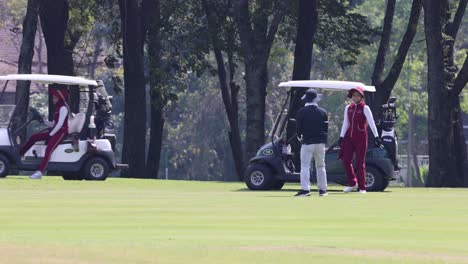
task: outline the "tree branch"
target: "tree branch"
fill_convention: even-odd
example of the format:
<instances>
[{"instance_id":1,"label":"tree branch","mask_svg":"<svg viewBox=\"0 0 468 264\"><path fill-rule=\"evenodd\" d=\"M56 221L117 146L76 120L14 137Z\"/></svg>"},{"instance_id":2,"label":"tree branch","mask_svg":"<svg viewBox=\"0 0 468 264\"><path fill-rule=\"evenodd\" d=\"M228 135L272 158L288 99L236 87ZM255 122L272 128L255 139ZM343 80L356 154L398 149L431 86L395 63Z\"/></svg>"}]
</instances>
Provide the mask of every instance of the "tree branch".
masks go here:
<instances>
[{"instance_id":1,"label":"tree branch","mask_svg":"<svg viewBox=\"0 0 468 264\"><path fill-rule=\"evenodd\" d=\"M447 34L449 35L455 40L461 24L465 11L468 1L468 0L460 0L454 19L447 27Z\"/></svg>"},{"instance_id":2,"label":"tree branch","mask_svg":"<svg viewBox=\"0 0 468 264\"><path fill-rule=\"evenodd\" d=\"M384 92L390 94L391 90L394 86L400 74L407 55L417 31L418 24L422 8L423 0L414 0L412 6L409 20L407 28L402 40L395 60L387 76L383 82L382 85Z\"/></svg>"},{"instance_id":3,"label":"tree branch","mask_svg":"<svg viewBox=\"0 0 468 264\"><path fill-rule=\"evenodd\" d=\"M385 14L381 40L379 46L378 54L377 55L373 73L372 78L372 84L376 86L381 84L382 80L382 76L385 64L385 56L389 46L390 39L392 28L393 19L395 8L396 0L388 0L386 9Z\"/></svg>"},{"instance_id":4,"label":"tree branch","mask_svg":"<svg viewBox=\"0 0 468 264\"><path fill-rule=\"evenodd\" d=\"M281 0L278 7L275 7L276 12L275 12L266 36L266 42L267 48L266 52L267 52L266 56L269 56L269 52L270 50L276 34L278 30L280 24L285 14L285 11L287 7L287 5L285 1Z\"/></svg>"},{"instance_id":5,"label":"tree branch","mask_svg":"<svg viewBox=\"0 0 468 264\"><path fill-rule=\"evenodd\" d=\"M454 85L453 90L456 95L459 95L466 85L468 81L468 51L467 53L467 57L466 57L462 68L458 74L454 82Z\"/></svg>"}]
</instances>

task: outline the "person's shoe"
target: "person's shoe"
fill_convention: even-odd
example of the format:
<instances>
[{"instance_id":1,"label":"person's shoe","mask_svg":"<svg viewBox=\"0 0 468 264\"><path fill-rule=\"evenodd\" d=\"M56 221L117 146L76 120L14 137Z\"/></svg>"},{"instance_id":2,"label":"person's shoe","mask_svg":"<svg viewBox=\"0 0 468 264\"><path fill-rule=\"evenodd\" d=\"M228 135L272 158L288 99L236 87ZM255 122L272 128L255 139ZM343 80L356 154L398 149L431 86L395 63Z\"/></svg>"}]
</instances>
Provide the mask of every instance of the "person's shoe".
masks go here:
<instances>
[{"instance_id":1,"label":"person's shoe","mask_svg":"<svg viewBox=\"0 0 468 264\"><path fill-rule=\"evenodd\" d=\"M357 186L356 185L354 186L348 186L345 188L343 190L344 193L348 193L356 189Z\"/></svg>"},{"instance_id":2,"label":"person's shoe","mask_svg":"<svg viewBox=\"0 0 468 264\"><path fill-rule=\"evenodd\" d=\"M302 190L301 190L294 196L298 197L305 196L310 196L310 191Z\"/></svg>"},{"instance_id":3,"label":"person's shoe","mask_svg":"<svg viewBox=\"0 0 468 264\"><path fill-rule=\"evenodd\" d=\"M36 171L35 173L28 177L31 179L41 179L43 174L41 171Z\"/></svg>"},{"instance_id":4,"label":"person's shoe","mask_svg":"<svg viewBox=\"0 0 468 264\"><path fill-rule=\"evenodd\" d=\"M365 194L366 192L366 190L359 190L359 193Z\"/></svg>"},{"instance_id":5,"label":"person's shoe","mask_svg":"<svg viewBox=\"0 0 468 264\"><path fill-rule=\"evenodd\" d=\"M319 196L327 196L328 194L326 190L319 190Z\"/></svg>"}]
</instances>

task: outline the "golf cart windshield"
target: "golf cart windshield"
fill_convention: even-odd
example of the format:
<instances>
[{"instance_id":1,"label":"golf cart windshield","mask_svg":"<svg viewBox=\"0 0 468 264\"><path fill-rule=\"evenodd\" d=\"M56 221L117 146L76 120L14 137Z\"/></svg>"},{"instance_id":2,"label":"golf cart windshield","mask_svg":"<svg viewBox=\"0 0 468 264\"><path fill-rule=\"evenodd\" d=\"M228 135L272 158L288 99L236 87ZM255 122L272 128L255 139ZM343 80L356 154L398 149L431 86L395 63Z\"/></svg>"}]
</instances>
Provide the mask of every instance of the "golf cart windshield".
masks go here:
<instances>
[{"instance_id":1,"label":"golf cart windshield","mask_svg":"<svg viewBox=\"0 0 468 264\"><path fill-rule=\"evenodd\" d=\"M0 105L0 127L3 128L7 128L9 124L15 108L15 105Z\"/></svg>"},{"instance_id":2,"label":"golf cart windshield","mask_svg":"<svg viewBox=\"0 0 468 264\"><path fill-rule=\"evenodd\" d=\"M322 90L333 91L347 91L358 87L362 88L366 92L376 92L375 87L366 85L360 82L341 81L327 80L297 80L293 81L282 82L277 86L282 87L289 89L285 100L273 126L272 130L269 135L271 141L274 141L285 136L284 134L284 130L288 125L287 123L290 121L294 121L295 116L290 116L290 113L288 113L288 109L290 106L290 101L292 96L292 92L296 89L307 88L313 88ZM288 142L295 137L295 135L285 140Z\"/></svg>"},{"instance_id":3,"label":"golf cart windshield","mask_svg":"<svg viewBox=\"0 0 468 264\"><path fill-rule=\"evenodd\" d=\"M40 74L13 74L9 75L0 76L1 91L0 92L0 101L7 102L14 101L15 89L19 81L29 81L33 83L47 85L63 85L68 87L68 89L76 91L78 88L80 98L79 103L79 112L85 114L83 126L80 127L87 127L94 110L93 103L94 91L98 85L95 80L89 80L81 77ZM11 138L16 138L12 141L16 144L20 144L17 138L19 135L23 141L24 136L33 132L38 128L38 124L30 122L41 120L47 110L47 90L44 89L35 94L30 91L30 95L45 95L46 97L37 96L33 99L30 98L26 106L22 105L17 107L13 106L8 109L1 109L0 116L2 124L6 124L11 134ZM88 130L83 128L80 133L80 138L85 138Z\"/></svg>"}]
</instances>

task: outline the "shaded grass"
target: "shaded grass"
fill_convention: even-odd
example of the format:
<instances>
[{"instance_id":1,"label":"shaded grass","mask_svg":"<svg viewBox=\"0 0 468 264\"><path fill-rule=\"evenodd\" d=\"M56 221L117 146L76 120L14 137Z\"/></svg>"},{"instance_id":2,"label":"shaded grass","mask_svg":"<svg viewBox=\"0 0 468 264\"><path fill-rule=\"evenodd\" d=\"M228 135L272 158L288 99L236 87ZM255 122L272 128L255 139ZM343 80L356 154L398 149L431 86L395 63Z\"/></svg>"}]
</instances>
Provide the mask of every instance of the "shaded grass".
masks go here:
<instances>
[{"instance_id":1,"label":"shaded grass","mask_svg":"<svg viewBox=\"0 0 468 264\"><path fill-rule=\"evenodd\" d=\"M387 192L360 194L356 193L344 194L339 191L342 187L333 187L328 197L293 197L299 185L286 185L283 191L259 192L246 191L243 183L198 182L126 179L111 178L104 182L65 181L57 177L46 177L37 182L22 177L10 177L0 180L0 263L250 263L298 263L302 262L325 263L468 263L468 189L417 189L389 188Z\"/></svg>"}]
</instances>

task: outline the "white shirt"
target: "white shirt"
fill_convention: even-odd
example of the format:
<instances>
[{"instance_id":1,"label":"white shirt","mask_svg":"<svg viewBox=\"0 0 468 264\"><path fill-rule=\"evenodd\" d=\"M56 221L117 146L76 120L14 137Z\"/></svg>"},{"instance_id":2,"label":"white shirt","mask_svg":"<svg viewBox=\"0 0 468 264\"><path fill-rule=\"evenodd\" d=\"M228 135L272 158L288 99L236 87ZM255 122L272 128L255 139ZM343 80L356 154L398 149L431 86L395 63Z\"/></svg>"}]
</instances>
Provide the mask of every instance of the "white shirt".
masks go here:
<instances>
[{"instance_id":1,"label":"white shirt","mask_svg":"<svg viewBox=\"0 0 468 264\"><path fill-rule=\"evenodd\" d=\"M66 118L68 114L68 110L66 106L62 106L59 111L59 116L57 124L54 126L52 130L49 134L49 136L53 136L54 134L58 132L59 129L63 126L65 119ZM52 124L52 126L56 123L54 122L47 121L46 123L49 127L50 124Z\"/></svg>"},{"instance_id":2,"label":"white shirt","mask_svg":"<svg viewBox=\"0 0 468 264\"><path fill-rule=\"evenodd\" d=\"M364 113L366 117L368 125L369 125L371 129L374 136L375 137L379 137L378 132L376 127L375 124L372 113L369 106L365 105L364 108ZM344 113L344 118L342 127L340 135L340 137L344 137L349 127L349 119L347 114L349 106L350 105L346 106Z\"/></svg>"}]
</instances>

